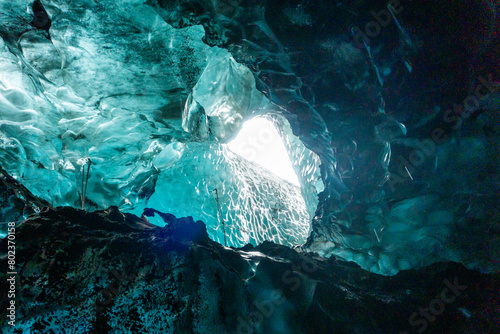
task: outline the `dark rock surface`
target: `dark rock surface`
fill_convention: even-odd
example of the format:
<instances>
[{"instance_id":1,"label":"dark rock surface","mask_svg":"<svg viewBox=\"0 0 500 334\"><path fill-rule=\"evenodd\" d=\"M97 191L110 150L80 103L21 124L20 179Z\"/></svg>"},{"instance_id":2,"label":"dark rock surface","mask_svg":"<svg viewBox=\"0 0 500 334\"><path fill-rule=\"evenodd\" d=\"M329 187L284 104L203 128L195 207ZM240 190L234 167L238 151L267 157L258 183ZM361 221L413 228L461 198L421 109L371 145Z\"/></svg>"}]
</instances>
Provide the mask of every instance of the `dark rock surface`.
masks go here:
<instances>
[{"instance_id":1,"label":"dark rock surface","mask_svg":"<svg viewBox=\"0 0 500 334\"><path fill-rule=\"evenodd\" d=\"M0 223L5 224L8 222L19 222L32 214L40 212L45 207L51 206L46 202L32 195L32 193L16 180L12 177L0 166ZM2 225L2 231L6 229Z\"/></svg>"},{"instance_id":2,"label":"dark rock surface","mask_svg":"<svg viewBox=\"0 0 500 334\"><path fill-rule=\"evenodd\" d=\"M116 208L90 213L72 208L61 207L47 210L15 226L17 332L44 333L357 333L411 333L426 329L426 333L494 333L500 318L498 296L500 292L499 276L477 273L455 263L440 263L418 270L404 271L393 277L386 277L366 272L354 264L332 259L328 260L270 243L236 249L228 248L209 240L204 223L187 218L171 219L163 229L149 224L146 219L119 212ZM1 271L2 310L8 307L6 274ZM7 267L7 237L1 240L1 267ZM2 316L1 325L5 333L14 333L6 318Z\"/></svg>"}]
</instances>

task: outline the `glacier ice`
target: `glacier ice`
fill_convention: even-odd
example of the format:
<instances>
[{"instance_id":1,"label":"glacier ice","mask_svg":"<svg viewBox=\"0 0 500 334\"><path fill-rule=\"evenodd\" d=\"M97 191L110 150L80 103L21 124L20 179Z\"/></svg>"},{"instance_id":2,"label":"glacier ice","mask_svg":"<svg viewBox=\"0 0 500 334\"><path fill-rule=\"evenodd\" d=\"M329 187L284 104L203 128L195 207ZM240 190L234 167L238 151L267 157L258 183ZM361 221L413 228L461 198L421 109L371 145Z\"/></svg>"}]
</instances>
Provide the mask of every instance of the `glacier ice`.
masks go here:
<instances>
[{"instance_id":1,"label":"glacier ice","mask_svg":"<svg viewBox=\"0 0 500 334\"><path fill-rule=\"evenodd\" d=\"M269 240L290 245L304 244L309 231L309 222L317 205L317 189L308 185L302 188L279 179L267 170L236 155L227 149L227 143L236 136L244 121L258 115L272 114L298 171L304 185L312 178L319 184L319 159L292 135L287 122L256 88L252 73L246 67L235 62L227 51L206 46L201 40L203 33L199 26L177 30L162 21L149 7L134 3L123 3L131 10L140 10L142 15L121 17L124 21L135 26L133 39L126 27L106 28L111 19L101 12L87 11L80 12L81 21L56 15L50 31L52 42L35 31L26 32L21 39L22 58L48 80L43 80L26 72L3 42L2 49L1 137L2 163L9 174L20 180L36 195L55 206L69 205L79 207L84 195L87 209L104 208L117 204L121 209L139 214L147 207L181 216L192 216L206 222L212 237L219 241L223 240L220 218L226 222L230 244L237 246ZM218 217L213 189L219 190L223 217ZM90 161L90 173L87 185L83 174L89 167L86 161Z\"/></svg>"},{"instance_id":2,"label":"glacier ice","mask_svg":"<svg viewBox=\"0 0 500 334\"><path fill-rule=\"evenodd\" d=\"M47 200L53 205L78 205L82 165L78 163L83 158L90 158L92 162L91 176L87 194L90 207L104 207L134 202L134 198L148 193L141 184L154 182L156 170L144 161L153 158L147 150L153 142L170 143L169 137L181 132L179 118L185 89L194 85L197 77L204 67L208 48L201 40L203 32L198 26L177 31L166 24L148 7L139 3L124 2L114 6L124 6L123 10L105 12L93 10L73 10L71 16L57 15L57 11L67 7L47 7L52 14L51 41L32 30L23 34L19 42L23 55L13 55L6 43L2 42L2 108L1 123L3 147L19 151L17 163L6 158L8 172L20 180L38 196ZM50 81L44 80L24 70L23 63L19 64L19 57ZM111 13L122 15L122 26L110 28L116 19ZM189 61L189 69L181 65ZM141 15L132 15L135 11Z\"/></svg>"},{"instance_id":3,"label":"glacier ice","mask_svg":"<svg viewBox=\"0 0 500 334\"><path fill-rule=\"evenodd\" d=\"M242 246L247 243L257 244L267 240L288 245L302 245L309 234L309 224L317 205L317 192L321 190L319 170L319 158L304 146L291 132L289 124L256 88L253 77L245 67L236 63L227 51L215 49L206 67L187 102L183 120L184 128L192 134L193 141L184 144L168 154L172 167L160 171L155 191L144 205L138 205L133 211L140 214L145 205L179 216L192 216L205 222L212 236L221 243L224 239L224 227L230 245ZM234 146L241 131L245 132L245 125L260 120L276 125L276 137L271 139L284 149L286 158L295 162L290 168L303 187L280 178L240 152ZM267 152L255 149L254 158ZM172 162L179 156L179 161Z\"/></svg>"},{"instance_id":4,"label":"glacier ice","mask_svg":"<svg viewBox=\"0 0 500 334\"><path fill-rule=\"evenodd\" d=\"M490 230L487 207L497 205L498 181L491 171L495 170L497 138L496 115L498 96L481 102L484 109L474 122L465 122L456 139L435 146L427 161L417 168L401 163L401 157L418 149L422 134L440 113L438 105L428 105L433 115L410 114L407 96L393 94L394 88L405 90L408 56L419 43L407 43L401 48L384 45L385 38L397 38L406 26L388 27L370 48L369 59L349 41L349 27L325 27L325 35L312 33L324 14L310 6L298 7L276 1L260 6L253 2L202 2L121 0L117 1L42 1L51 20L49 30L41 13L33 20L32 0L0 1L0 165L38 196L54 205L81 207L83 195L87 211L117 205L121 210L140 214L148 208L205 221L211 237L222 243L224 226L231 246L270 240L288 245L301 245L310 236L303 250L353 260L367 270L388 274L442 260L469 259L459 235L471 234L479 241L481 228L471 226L479 221ZM272 123L276 143L289 157L288 179L283 179L283 169L273 171L259 163L253 152L266 156L261 144L247 150L259 134L238 144L251 124L260 120ZM381 104L377 74L383 76L388 113L369 114ZM285 21L275 20L268 8L283 8L274 13ZM381 72L374 74L370 61L376 60ZM411 74L418 74L424 66L414 66ZM157 217L148 217L161 226L164 222ZM260 136L271 134L261 126Z\"/></svg>"}]
</instances>

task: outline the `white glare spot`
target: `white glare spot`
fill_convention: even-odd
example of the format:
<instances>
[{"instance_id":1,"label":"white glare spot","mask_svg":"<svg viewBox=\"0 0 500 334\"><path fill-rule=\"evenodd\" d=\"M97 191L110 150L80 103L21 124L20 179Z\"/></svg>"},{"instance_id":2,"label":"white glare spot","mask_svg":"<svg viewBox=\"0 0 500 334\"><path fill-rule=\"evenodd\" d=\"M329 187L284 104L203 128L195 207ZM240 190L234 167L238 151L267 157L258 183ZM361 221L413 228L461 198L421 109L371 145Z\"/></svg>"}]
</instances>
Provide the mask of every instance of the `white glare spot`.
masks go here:
<instances>
[{"instance_id":1,"label":"white glare spot","mask_svg":"<svg viewBox=\"0 0 500 334\"><path fill-rule=\"evenodd\" d=\"M235 139L228 143L229 149L235 153L248 160L258 164L275 174L281 178L290 182L295 185L300 186L300 184L282 140L272 122L262 117L258 117L245 122Z\"/></svg>"}]
</instances>

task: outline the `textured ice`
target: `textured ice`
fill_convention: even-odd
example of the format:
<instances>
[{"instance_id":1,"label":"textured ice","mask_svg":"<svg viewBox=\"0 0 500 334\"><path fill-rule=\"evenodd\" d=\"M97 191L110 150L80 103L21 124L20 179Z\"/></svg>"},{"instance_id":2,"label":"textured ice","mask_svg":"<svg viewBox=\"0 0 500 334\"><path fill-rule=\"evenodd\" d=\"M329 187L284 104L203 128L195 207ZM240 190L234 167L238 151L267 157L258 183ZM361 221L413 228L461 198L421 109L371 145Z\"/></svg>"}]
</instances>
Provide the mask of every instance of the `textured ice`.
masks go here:
<instances>
[{"instance_id":1,"label":"textured ice","mask_svg":"<svg viewBox=\"0 0 500 334\"><path fill-rule=\"evenodd\" d=\"M346 22L333 22L339 27L325 27L325 35L313 34L323 15L313 6L298 6L269 1L262 7L253 2L196 2L192 7L183 1L62 1L42 1L52 21L50 27L33 29L32 0L0 1L0 165L36 195L54 205L81 207L84 194L86 211L116 205L122 210L140 215L146 207L206 221L211 237L222 243L224 226L230 246L269 240L289 245L303 244L311 229L312 233L304 249L326 256L337 255L376 273L393 274L402 269L415 268L437 261L472 259L461 236L470 235L482 246L482 231L490 231L491 209L497 203L498 179L489 172L497 169L498 126L495 118L498 98L481 101L482 111L463 125L456 139L434 146L423 164L415 168L396 159L421 148L422 134L439 113L438 101L427 109L438 110L423 118L408 102L408 96L397 94L385 102L381 97L399 90L399 72L406 79L395 63L408 67L408 59L394 59L397 55L418 52L382 46L391 33L410 48L407 28L399 16L393 17L396 26L387 28L368 51L353 47ZM271 167L264 148L280 147L290 159L287 175L274 162ZM265 144L266 128L249 137L244 133L252 123L266 120L277 133L272 145ZM16 211L10 192L2 220ZM284 14L274 23L272 10ZM164 224L160 217L150 217L156 224ZM485 263L497 261L487 253ZM411 70L416 73L426 68L422 66Z\"/></svg>"},{"instance_id":2,"label":"textured ice","mask_svg":"<svg viewBox=\"0 0 500 334\"><path fill-rule=\"evenodd\" d=\"M443 241L448 237L452 230L453 214L445 209L437 207L441 197L437 195L425 195L402 201L394 205L388 214L384 215L382 208L378 205L370 206L365 217L367 233L358 235L344 235L344 241L350 248L334 250L334 254L357 263L364 268L371 271L387 275L393 275L402 270L428 265L437 259L458 261L458 256L453 252L442 247Z\"/></svg>"},{"instance_id":3,"label":"textured ice","mask_svg":"<svg viewBox=\"0 0 500 334\"><path fill-rule=\"evenodd\" d=\"M35 30L21 35L20 44L23 53L15 57L10 50L14 47L1 41L2 85L2 106L0 126L4 151L10 152L2 157L2 163L10 174L19 179L37 195L55 205L78 205L81 180L82 158L90 158L92 162L90 181L88 187L88 203L97 208L136 202L138 197L146 197L143 185L155 179L156 171L147 161L153 157L148 150L154 143L168 144L176 132L180 132L180 113L187 87L194 85L205 64L208 48L201 40L204 31L198 26L177 31L166 24L147 6L131 2L118 4L128 8L118 11L112 7L107 12L73 8L71 17L54 15L51 30L52 42ZM25 69L20 58L50 81L42 80ZM112 24L119 18L123 21L121 25Z\"/></svg>"},{"instance_id":4,"label":"textured ice","mask_svg":"<svg viewBox=\"0 0 500 334\"><path fill-rule=\"evenodd\" d=\"M291 132L289 124L255 87L254 78L244 66L237 64L227 52L216 48L186 105L183 122L184 128L191 133L193 141L171 146L161 160L164 165L173 166L167 169L157 167L160 171L155 191L144 205L179 216L191 216L206 222L213 237L222 243L224 239L222 219L225 225L228 244L241 246L247 243L257 244L265 240L290 245L304 244L309 232L309 224L317 205L317 192L320 188L319 158L306 148ZM279 132L274 141L283 141L281 145L294 163L291 168L304 186L300 187L281 178L261 165L231 151L231 144L246 121L252 122L254 117L261 118L265 116ZM255 146L254 156L265 154L264 150L260 151ZM135 208L136 213L142 212L143 204ZM258 132L255 137L250 139L260 140ZM209 140L200 141L201 137ZM219 215L218 206L222 209Z\"/></svg>"},{"instance_id":5,"label":"textured ice","mask_svg":"<svg viewBox=\"0 0 500 334\"><path fill-rule=\"evenodd\" d=\"M191 216L195 219L203 219L215 239L223 244L223 229L218 215L217 196L221 207L222 218L225 222L228 244L241 246L247 243L257 244L265 240L270 240L280 244L297 245L304 243L309 231L310 212L308 211L300 188L286 181L281 180L262 167L246 160L233 153L223 144L190 143L184 147L182 157L170 168L161 172L156 183L156 190L147 202L147 206L179 216ZM139 206L136 213L143 212Z\"/></svg>"},{"instance_id":6,"label":"textured ice","mask_svg":"<svg viewBox=\"0 0 500 334\"><path fill-rule=\"evenodd\" d=\"M268 240L291 245L303 244L309 232L309 224L317 205L317 189L309 184L309 179L319 180L319 159L291 134L288 123L256 88L252 73L244 66L235 62L227 51L206 46L202 41L203 29L199 26L177 30L164 23L152 9L139 2L121 2L114 6L126 6L129 10L110 8L108 12L82 8L74 11L71 18L54 14L49 41L41 32L29 31L21 36L19 54L12 53L13 46L1 41L1 102L0 137L1 163L9 174L21 181L35 194L55 206L81 206L81 195L85 192L85 207L89 210L117 205L123 210L142 214L143 208L150 207L179 216L192 216L206 222L213 238L223 242L221 218L225 221L229 244L240 246L248 242L257 243ZM227 149L227 143L236 136L244 121L256 116L269 114L280 130L287 150L294 161L294 167L305 187L301 188L279 178L267 170L236 155ZM222 216L218 216L214 188L218 191ZM86 169L90 166L88 184L83 173ZM120 15L121 25L114 24L118 18L111 13Z\"/></svg>"}]
</instances>

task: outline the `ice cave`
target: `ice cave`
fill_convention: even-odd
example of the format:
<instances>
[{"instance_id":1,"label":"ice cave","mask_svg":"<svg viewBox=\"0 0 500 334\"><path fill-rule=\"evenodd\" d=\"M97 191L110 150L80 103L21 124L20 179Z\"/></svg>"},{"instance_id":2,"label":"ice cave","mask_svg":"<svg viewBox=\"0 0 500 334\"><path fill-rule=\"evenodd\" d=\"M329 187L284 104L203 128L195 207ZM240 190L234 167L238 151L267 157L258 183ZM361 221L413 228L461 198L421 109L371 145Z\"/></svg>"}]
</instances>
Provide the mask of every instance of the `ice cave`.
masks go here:
<instances>
[{"instance_id":1,"label":"ice cave","mask_svg":"<svg viewBox=\"0 0 500 334\"><path fill-rule=\"evenodd\" d=\"M497 333L500 329L500 2L496 0L335 0L0 0L0 287L2 291L0 333Z\"/></svg>"}]
</instances>

